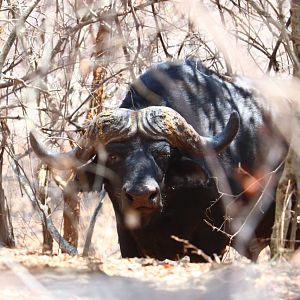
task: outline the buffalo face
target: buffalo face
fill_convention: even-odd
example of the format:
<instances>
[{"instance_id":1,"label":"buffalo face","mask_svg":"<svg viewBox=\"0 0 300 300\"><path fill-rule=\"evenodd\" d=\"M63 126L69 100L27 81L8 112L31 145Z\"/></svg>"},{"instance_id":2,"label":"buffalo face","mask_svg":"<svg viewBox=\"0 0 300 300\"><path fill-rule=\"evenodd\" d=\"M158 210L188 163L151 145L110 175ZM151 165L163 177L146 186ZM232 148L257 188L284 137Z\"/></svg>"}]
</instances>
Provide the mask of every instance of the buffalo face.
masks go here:
<instances>
[{"instance_id":1,"label":"buffalo face","mask_svg":"<svg viewBox=\"0 0 300 300\"><path fill-rule=\"evenodd\" d=\"M170 144L166 141L157 141L150 139L139 137L135 137L125 142L113 142L106 145L107 157L106 167L115 173L114 179L105 181L105 188L114 203L115 209L120 210L121 215L126 216L126 213L137 212L137 218L140 218L139 223L142 225L149 221L152 216L162 211L163 207L162 191L164 187L164 178L170 162L172 151Z\"/></svg>"}]
</instances>

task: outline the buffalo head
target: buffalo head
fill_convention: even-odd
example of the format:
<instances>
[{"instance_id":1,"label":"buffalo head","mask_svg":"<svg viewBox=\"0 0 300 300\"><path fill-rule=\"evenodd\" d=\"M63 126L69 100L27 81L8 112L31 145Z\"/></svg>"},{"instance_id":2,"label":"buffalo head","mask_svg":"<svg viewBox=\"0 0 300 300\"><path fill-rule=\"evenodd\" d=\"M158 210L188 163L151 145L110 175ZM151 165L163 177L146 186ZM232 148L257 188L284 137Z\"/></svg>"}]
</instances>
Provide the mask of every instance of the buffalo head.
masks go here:
<instances>
[{"instance_id":1,"label":"buffalo head","mask_svg":"<svg viewBox=\"0 0 300 300\"><path fill-rule=\"evenodd\" d=\"M139 213L143 225L148 220L150 216L161 211L163 207L162 191L166 174L175 150L194 156L201 156L219 153L228 146L237 134L239 127L239 117L236 111L232 113L226 126L222 132L212 137L204 137L198 134L179 113L168 107L151 106L140 110L133 110L122 108L102 112L89 124L86 131L73 150L66 153L59 153L49 150L38 139L37 135L34 131L30 133L30 142L35 153L46 163L53 168L64 169L77 168L85 164L94 157L100 144L104 145L107 153L106 167L113 171L116 176L112 179L106 180L105 187L113 203L117 217L124 215L124 211L129 209Z\"/></svg>"}]
</instances>

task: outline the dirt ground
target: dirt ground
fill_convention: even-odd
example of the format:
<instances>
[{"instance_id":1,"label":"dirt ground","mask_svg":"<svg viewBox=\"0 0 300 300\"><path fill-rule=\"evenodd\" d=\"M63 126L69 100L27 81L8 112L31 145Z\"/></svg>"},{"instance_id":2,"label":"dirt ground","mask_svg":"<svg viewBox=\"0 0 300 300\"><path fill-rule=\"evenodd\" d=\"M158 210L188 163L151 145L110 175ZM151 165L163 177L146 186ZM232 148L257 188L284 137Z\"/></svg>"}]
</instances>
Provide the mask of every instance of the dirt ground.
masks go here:
<instances>
[{"instance_id":1,"label":"dirt ground","mask_svg":"<svg viewBox=\"0 0 300 300\"><path fill-rule=\"evenodd\" d=\"M135 299L192 299L215 300L239 299L248 300L256 299L265 300L300 300L300 256L294 258L292 262L261 262L257 264L238 260L229 264L210 264L206 263L200 264L190 263L186 258L178 262L168 261L161 262L151 259L128 259L112 258L108 259L73 257L63 254L56 256L46 256L35 252L29 253L24 250L10 250L2 248L0 252L0 280L1 284L0 299L105 299L109 300L120 299L124 300Z\"/></svg>"}]
</instances>

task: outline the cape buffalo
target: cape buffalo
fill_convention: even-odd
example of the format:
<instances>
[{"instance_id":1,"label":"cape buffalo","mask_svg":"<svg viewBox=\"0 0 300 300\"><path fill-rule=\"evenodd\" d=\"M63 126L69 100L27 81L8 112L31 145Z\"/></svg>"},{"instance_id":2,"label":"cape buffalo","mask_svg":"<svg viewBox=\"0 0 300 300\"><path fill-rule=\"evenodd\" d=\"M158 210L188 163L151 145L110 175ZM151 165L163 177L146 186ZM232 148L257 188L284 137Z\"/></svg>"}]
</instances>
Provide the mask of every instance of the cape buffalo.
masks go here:
<instances>
[{"instance_id":1,"label":"cape buffalo","mask_svg":"<svg viewBox=\"0 0 300 300\"><path fill-rule=\"evenodd\" d=\"M104 145L107 155L105 165L110 175L104 176L103 184L113 204L117 222L117 229L122 257L153 257L159 259L178 259L185 255L189 255L192 261L202 261L203 257L198 255L191 246L200 249L209 256L222 255L228 243L248 257L255 260L262 249L269 244L274 218L274 195L282 167L288 148L288 143L274 124L263 97L249 87L244 79L229 80L208 69L200 62L195 59L186 59L185 61L163 62L152 67L139 77L131 86L120 107L116 109L103 111L92 121L74 149L66 153L52 152L38 140L36 135L33 131L30 136L31 145L37 155L45 162L54 168L62 169L77 168L80 177L85 174L89 184L85 189L92 190L102 178L91 171L95 165L99 165L99 145ZM135 215L139 219L134 225L129 219Z\"/></svg>"}]
</instances>

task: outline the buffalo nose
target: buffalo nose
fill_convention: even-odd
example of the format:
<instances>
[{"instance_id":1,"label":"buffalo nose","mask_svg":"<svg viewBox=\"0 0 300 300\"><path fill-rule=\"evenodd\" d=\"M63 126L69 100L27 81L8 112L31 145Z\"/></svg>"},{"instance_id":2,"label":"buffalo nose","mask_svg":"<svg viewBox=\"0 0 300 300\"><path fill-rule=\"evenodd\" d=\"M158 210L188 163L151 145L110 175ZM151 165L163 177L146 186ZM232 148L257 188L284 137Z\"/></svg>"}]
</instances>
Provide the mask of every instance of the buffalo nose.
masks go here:
<instances>
[{"instance_id":1,"label":"buffalo nose","mask_svg":"<svg viewBox=\"0 0 300 300\"><path fill-rule=\"evenodd\" d=\"M126 189L125 187L125 193L126 197L129 201L131 206L136 209L141 209L146 208L153 209L157 209L161 207L159 189L157 188L159 187L146 185L141 188L137 189Z\"/></svg>"}]
</instances>

